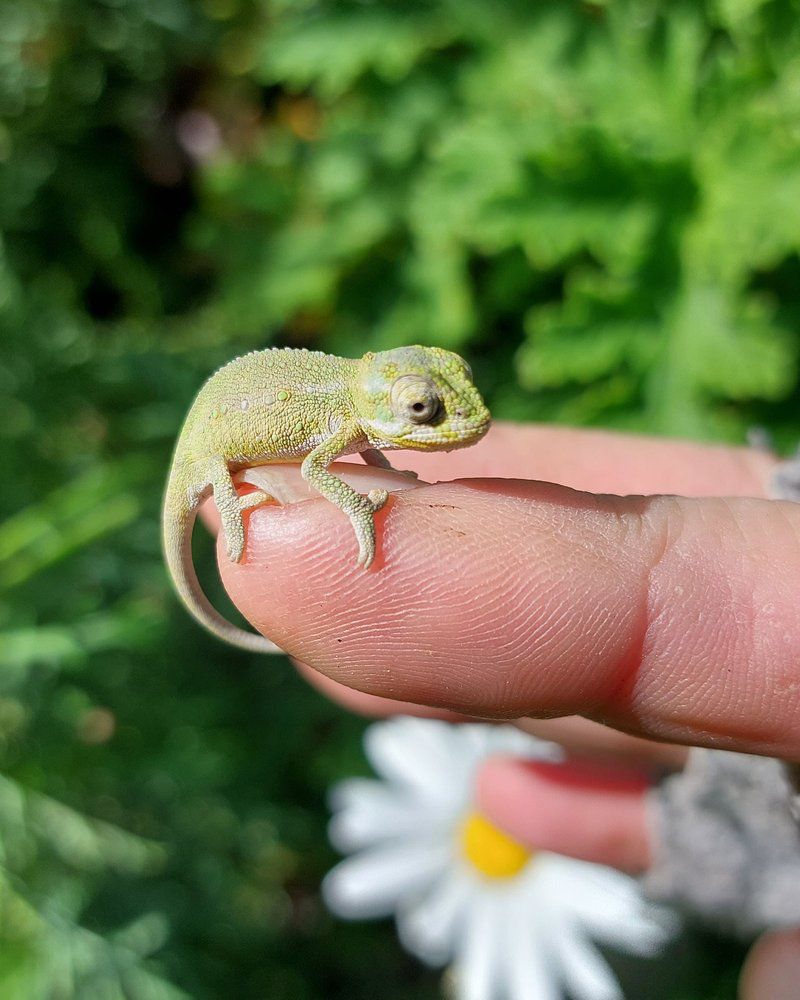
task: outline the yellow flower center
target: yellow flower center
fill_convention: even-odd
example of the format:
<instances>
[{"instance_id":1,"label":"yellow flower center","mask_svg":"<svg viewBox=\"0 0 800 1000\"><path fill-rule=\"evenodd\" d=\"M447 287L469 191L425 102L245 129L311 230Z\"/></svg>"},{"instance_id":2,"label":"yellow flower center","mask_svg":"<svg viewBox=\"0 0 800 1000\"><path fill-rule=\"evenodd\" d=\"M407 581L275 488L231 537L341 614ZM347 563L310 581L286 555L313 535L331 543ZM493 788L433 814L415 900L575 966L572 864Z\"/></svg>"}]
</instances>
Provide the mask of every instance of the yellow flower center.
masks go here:
<instances>
[{"instance_id":1,"label":"yellow flower center","mask_svg":"<svg viewBox=\"0 0 800 1000\"><path fill-rule=\"evenodd\" d=\"M506 879L516 876L525 867L532 855L531 851L496 827L480 813L470 813L461 827L460 835L462 851L466 859L484 876L494 879Z\"/></svg>"}]
</instances>

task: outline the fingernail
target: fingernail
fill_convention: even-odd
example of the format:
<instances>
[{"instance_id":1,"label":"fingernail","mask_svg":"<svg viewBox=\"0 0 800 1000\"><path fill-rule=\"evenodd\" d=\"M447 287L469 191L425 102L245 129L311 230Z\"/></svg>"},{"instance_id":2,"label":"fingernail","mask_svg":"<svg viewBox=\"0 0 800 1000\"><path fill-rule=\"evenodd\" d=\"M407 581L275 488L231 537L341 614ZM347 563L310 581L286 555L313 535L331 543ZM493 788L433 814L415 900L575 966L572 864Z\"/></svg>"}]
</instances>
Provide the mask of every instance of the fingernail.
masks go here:
<instances>
[{"instance_id":1,"label":"fingernail","mask_svg":"<svg viewBox=\"0 0 800 1000\"><path fill-rule=\"evenodd\" d=\"M648 789L652 783L645 769L621 763L612 763L582 759L569 759L562 762L534 761L523 761L518 764L544 781L548 781L563 788L601 792L639 793Z\"/></svg>"}]
</instances>

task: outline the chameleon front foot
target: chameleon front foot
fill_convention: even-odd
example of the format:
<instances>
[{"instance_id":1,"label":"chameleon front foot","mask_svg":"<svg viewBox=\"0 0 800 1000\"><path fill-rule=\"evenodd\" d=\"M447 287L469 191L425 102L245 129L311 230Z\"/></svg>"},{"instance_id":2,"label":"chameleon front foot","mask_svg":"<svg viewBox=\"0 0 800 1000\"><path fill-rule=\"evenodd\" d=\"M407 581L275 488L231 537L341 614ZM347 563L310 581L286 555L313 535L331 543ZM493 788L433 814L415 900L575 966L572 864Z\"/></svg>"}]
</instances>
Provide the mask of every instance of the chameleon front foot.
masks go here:
<instances>
[{"instance_id":1,"label":"chameleon front foot","mask_svg":"<svg viewBox=\"0 0 800 1000\"><path fill-rule=\"evenodd\" d=\"M371 565L374 559L375 551L375 530L374 523L371 517L368 522L353 523L354 528L359 547L359 553L356 561L358 565L366 569Z\"/></svg>"},{"instance_id":2,"label":"chameleon front foot","mask_svg":"<svg viewBox=\"0 0 800 1000\"><path fill-rule=\"evenodd\" d=\"M381 489L373 489L367 496L363 497L364 505L351 515L351 520L359 546L357 565L368 568L374 560L376 535L375 531L374 514L384 506L388 499L388 491Z\"/></svg>"}]
</instances>

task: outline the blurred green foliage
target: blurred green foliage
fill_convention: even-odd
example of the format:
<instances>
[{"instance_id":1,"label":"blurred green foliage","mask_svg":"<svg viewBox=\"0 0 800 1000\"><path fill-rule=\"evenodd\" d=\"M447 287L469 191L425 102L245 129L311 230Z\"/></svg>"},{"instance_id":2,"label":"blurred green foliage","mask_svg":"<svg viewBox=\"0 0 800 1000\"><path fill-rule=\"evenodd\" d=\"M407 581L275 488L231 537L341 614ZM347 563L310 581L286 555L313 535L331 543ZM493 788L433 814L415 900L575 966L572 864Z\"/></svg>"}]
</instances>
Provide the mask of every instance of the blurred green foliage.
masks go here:
<instances>
[{"instance_id":1,"label":"blurred green foliage","mask_svg":"<svg viewBox=\"0 0 800 1000\"><path fill-rule=\"evenodd\" d=\"M403 958L388 927L336 927L321 908L316 884L333 859L324 842L324 790L340 775L362 769L357 723L304 688L282 664L230 651L202 634L175 605L159 561L157 515L172 439L202 377L236 353L275 342L351 354L415 340L454 347L468 356L497 416L570 421L740 442L749 426L763 422L787 446L799 434L797 361L800 309L800 4L791 0L621 0L610 2L487 0L16 0L0 5L0 462L0 942L0 995L16 1000L217 997L284 999L436 997L438 978ZM733 997L737 951L708 944L670 997Z\"/></svg>"}]
</instances>

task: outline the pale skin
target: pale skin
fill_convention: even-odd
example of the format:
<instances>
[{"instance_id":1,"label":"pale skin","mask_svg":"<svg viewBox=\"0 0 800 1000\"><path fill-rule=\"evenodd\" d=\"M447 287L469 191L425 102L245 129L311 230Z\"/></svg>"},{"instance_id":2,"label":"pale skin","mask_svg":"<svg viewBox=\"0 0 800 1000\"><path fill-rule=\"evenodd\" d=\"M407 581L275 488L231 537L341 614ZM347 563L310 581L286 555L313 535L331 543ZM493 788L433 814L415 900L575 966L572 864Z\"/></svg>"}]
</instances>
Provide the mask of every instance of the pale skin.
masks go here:
<instances>
[{"instance_id":1,"label":"pale skin","mask_svg":"<svg viewBox=\"0 0 800 1000\"><path fill-rule=\"evenodd\" d=\"M232 477L239 470L275 463L299 462L302 476L311 486L349 518L358 546L357 564L367 569L374 561L376 542L374 515L387 503L388 492L380 487L361 494L328 468L340 456L359 453L367 464L384 470L392 469L384 450L448 451L475 443L487 432L491 417L474 385L469 367L458 355L440 349L412 346L350 359L305 350L275 349L254 352L231 361L207 380L190 409L175 448L163 505L162 529L165 558L178 595L195 619L219 638L249 651L280 652L280 647L264 637L236 627L215 610L201 590L191 559L191 533L200 504L213 493L229 562L240 563L246 551L243 512L270 502L271 496L262 489L240 496Z\"/></svg>"},{"instance_id":2,"label":"pale skin","mask_svg":"<svg viewBox=\"0 0 800 1000\"><path fill-rule=\"evenodd\" d=\"M638 739L628 733L800 759L800 619L795 610L800 578L800 505L767 500L776 458L764 452L550 428L498 425L474 448L445 460L433 454L402 457L425 480L471 476L462 482L424 485L403 492L382 527L387 572L377 600L349 564L346 534L323 503L305 503L256 512L249 527L255 567L251 573L221 558L225 587L248 618L292 648L309 680L353 710L375 715L397 712L488 717L575 712L614 722L625 734L580 717L520 723L565 743L580 761L601 756L604 765L554 772L510 759L488 762L478 785L478 806L495 823L534 848L557 851L635 871L645 869L657 847L648 817L645 793L655 769L680 766L682 748ZM751 953L741 983L741 1000L797 1000L800 977L800 931L784 931L764 936ZM588 637L582 623L598 600L593 581L604 572L603 604L634 613L604 616ZM578 490L621 494L610 507L599 497L537 482L545 478ZM629 494L676 493L691 499L660 497L648 506ZM277 578L255 561L269 553L279 558ZM626 681L601 667L611 659L622 665ZM644 588L627 589L627 572L635 571ZM292 581L303 566L310 568L301 591ZM481 636L490 631L495 655L485 654ZM552 613L520 616L522 606ZM325 574L337 575L337 587L327 587ZM320 616L314 622L304 609L311 604ZM554 680L571 694L566 704ZM626 570L609 576L613 563ZM311 539L325 539L322 553ZM404 614L412 601L416 616Z\"/></svg>"}]
</instances>

